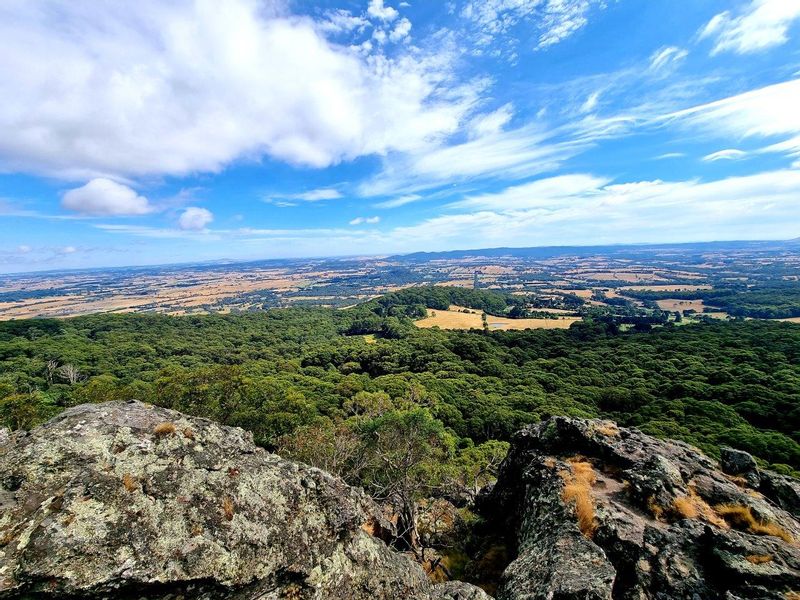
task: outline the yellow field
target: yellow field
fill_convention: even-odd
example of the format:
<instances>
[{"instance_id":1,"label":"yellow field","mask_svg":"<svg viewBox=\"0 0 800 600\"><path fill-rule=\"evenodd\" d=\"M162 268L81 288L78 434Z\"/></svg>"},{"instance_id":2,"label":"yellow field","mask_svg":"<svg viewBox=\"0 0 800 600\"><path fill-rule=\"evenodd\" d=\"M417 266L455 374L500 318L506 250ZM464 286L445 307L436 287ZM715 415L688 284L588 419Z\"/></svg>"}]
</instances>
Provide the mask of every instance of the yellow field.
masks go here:
<instances>
[{"instance_id":1,"label":"yellow field","mask_svg":"<svg viewBox=\"0 0 800 600\"><path fill-rule=\"evenodd\" d=\"M791 318L779 319L780 321L787 322L796 323L800 324L800 317L793 317Z\"/></svg>"},{"instance_id":2,"label":"yellow field","mask_svg":"<svg viewBox=\"0 0 800 600\"><path fill-rule=\"evenodd\" d=\"M459 307L451 306L449 310L429 310L429 316L414 323L419 327L424 328L438 327L442 329L483 329L482 312L470 309L469 313L460 312ZM553 329L566 329L573 323L582 319L578 317L559 317L555 319L512 319L488 315L486 320L489 330Z\"/></svg>"},{"instance_id":3,"label":"yellow field","mask_svg":"<svg viewBox=\"0 0 800 600\"><path fill-rule=\"evenodd\" d=\"M632 285L630 286L622 286L618 290L638 291L670 292L679 291L687 291L708 290L712 289L712 285Z\"/></svg>"}]
</instances>

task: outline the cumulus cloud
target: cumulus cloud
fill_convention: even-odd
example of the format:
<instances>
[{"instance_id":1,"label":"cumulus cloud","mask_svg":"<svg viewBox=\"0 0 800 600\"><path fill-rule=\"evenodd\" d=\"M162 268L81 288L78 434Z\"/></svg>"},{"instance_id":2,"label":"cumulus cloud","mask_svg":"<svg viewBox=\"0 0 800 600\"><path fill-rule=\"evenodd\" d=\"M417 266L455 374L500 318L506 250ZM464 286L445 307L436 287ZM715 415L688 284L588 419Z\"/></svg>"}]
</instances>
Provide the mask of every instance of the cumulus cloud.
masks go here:
<instances>
[{"instance_id":1,"label":"cumulus cloud","mask_svg":"<svg viewBox=\"0 0 800 600\"><path fill-rule=\"evenodd\" d=\"M213 220L213 214L208 210L204 208L194 207L187 207L180 216L178 222L180 229L187 231L203 231Z\"/></svg>"},{"instance_id":2,"label":"cumulus cloud","mask_svg":"<svg viewBox=\"0 0 800 600\"><path fill-rule=\"evenodd\" d=\"M372 217L357 217L353 219L349 222L350 225L373 224L377 224L381 220L379 216L374 216Z\"/></svg>"},{"instance_id":3,"label":"cumulus cloud","mask_svg":"<svg viewBox=\"0 0 800 600\"><path fill-rule=\"evenodd\" d=\"M68 191L64 194L61 204L66 209L86 215L105 216L143 215L152 212L153 208L145 197L138 195L134 190L127 186L105 178L95 178L83 186Z\"/></svg>"},{"instance_id":4,"label":"cumulus cloud","mask_svg":"<svg viewBox=\"0 0 800 600\"><path fill-rule=\"evenodd\" d=\"M0 105L0 169L78 179L217 172L234 160L267 156L294 164L323 167L366 155L411 150L454 133L474 107L476 96L470 85L455 84L458 53L454 44L445 41L429 52L411 48L391 57L378 53L365 54L330 42L313 19L282 14L276 2L189 0L86 4L45 0L39 3L12 2L0 4L0 92L5 100ZM394 9L374 0L370 8L388 20ZM338 27L361 26L340 16Z\"/></svg>"},{"instance_id":5,"label":"cumulus cloud","mask_svg":"<svg viewBox=\"0 0 800 600\"><path fill-rule=\"evenodd\" d=\"M370 16L385 21L391 21L397 18L398 14L399 14L397 10L389 6L384 6L384 0L370 0L367 11Z\"/></svg>"},{"instance_id":6,"label":"cumulus cloud","mask_svg":"<svg viewBox=\"0 0 800 600\"><path fill-rule=\"evenodd\" d=\"M800 4L795 0L752 0L739 15L727 10L716 15L700 30L700 39L712 38L714 42L712 54L728 51L740 54L756 52L784 44L789 40L788 32L793 23L800 19Z\"/></svg>"},{"instance_id":7,"label":"cumulus cloud","mask_svg":"<svg viewBox=\"0 0 800 600\"><path fill-rule=\"evenodd\" d=\"M404 39L408 37L412 27L410 20L406 18L402 18L397 24L394 28L389 35L389 39L394 42L397 42Z\"/></svg>"}]
</instances>

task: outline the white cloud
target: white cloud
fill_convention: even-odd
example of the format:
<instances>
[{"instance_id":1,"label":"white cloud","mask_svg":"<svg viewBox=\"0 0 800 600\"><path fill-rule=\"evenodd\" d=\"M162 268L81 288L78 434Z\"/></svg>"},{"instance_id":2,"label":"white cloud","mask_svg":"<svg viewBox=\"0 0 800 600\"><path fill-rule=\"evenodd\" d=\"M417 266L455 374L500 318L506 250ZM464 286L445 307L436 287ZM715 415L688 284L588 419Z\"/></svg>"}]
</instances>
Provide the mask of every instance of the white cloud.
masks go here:
<instances>
[{"instance_id":1,"label":"white cloud","mask_svg":"<svg viewBox=\"0 0 800 600\"><path fill-rule=\"evenodd\" d=\"M524 184L507 188L501 193L489 193L477 195L451 204L449 208L458 208L508 210L514 210L536 208L546 208L550 209L569 203L573 204L579 202L584 198L596 195L603 186L607 184L609 180L588 175L578 174L559 176L537 180Z\"/></svg>"},{"instance_id":2,"label":"white cloud","mask_svg":"<svg viewBox=\"0 0 800 600\"><path fill-rule=\"evenodd\" d=\"M325 20L321 21L318 26L323 32L337 34L354 32L360 32L367 28L371 23L363 17L354 15L349 11L341 9L336 10L325 13Z\"/></svg>"},{"instance_id":3,"label":"white cloud","mask_svg":"<svg viewBox=\"0 0 800 600\"><path fill-rule=\"evenodd\" d=\"M411 30L412 25L409 19L403 17L397 24L394 28L389 35L389 39L394 42L397 42L406 38L409 34Z\"/></svg>"},{"instance_id":4,"label":"white cloud","mask_svg":"<svg viewBox=\"0 0 800 600\"><path fill-rule=\"evenodd\" d=\"M333 188L319 188L312 191L286 196L290 198L310 202L325 200L337 199L342 198L342 194L337 190Z\"/></svg>"},{"instance_id":5,"label":"white cloud","mask_svg":"<svg viewBox=\"0 0 800 600\"><path fill-rule=\"evenodd\" d=\"M585 101L582 105L580 109L580 113L588 113L594 111L598 104L600 96L603 91L595 91L589 95Z\"/></svg>"},{"instance_id":6,"label":"white cloud","mask_svg":"<svg viewBox=\"0 0 800 600\"><path fill-rule=\"evenodd\" d=\"M409 195L404 195L397 198L377 203L372 206L376 208L385 209L397 208L423 199L423 196L416 194L407 194Z\"/></svg>"},{"instance_id":7,"label":"white cloud","mask_svg":"<svg viewBox=\"0 0 800 600\"><path fill-rule=\"evenodd\" d=\"M379 216L374 216L372 217L357 217L351 220L349 224L354 226L364 224L377 224L381 220Z\"/></svg>"},{"instance_id":8,"label":"white cloud","mask_svg":"<svg viewBox=\"0 0 800 600\"><path fill-rule=\"evenodd\" d=\"M651 55L650 60L649 70L653 72L663 71L674 67L688 56L688 51L674 46L664 47L657 50Z\"/></svg>"},{"instance_id":9,"label":"white cloud","mask_svg":"<svg viewBox=\"0 0 800 600\"><path fill-rule=\"evenodd\" d=\"M489 135L500 133L513 117L514 113L512 104L509 103L492 112L476 116L469 125L469 128L471 136L477 138Z\"/></svg>"},{"instance_id":10,"label":"white cloud","mask_svg":"<svg viewBox=\"0 0 800 600\"><path fill-rule=\"evenodd\" d=\"M384 0L370 0L367 13L373 17L385 21L393 21L399 14L397 10L389 6L384 6Z\"/></svg>"},{"instance_id":11,"label":"white cloud","mask_svg":"<svg viewBox=\"0 0 800 600\"><path fill-rule=\"evenodd\" d=\"M31 252L32 251L32 247L28 245L21 245L17 247L17 252L20 254L27 254Z\"/></svg>"},{"instance_id":12,"label":"white cloud","mask_svg":"<svg viewBox=\"0 0 800 600\"><path fill-rule=\"evenodd\" d=\"M591 144L584 142L555 142L551 140L553 133L534 127L526 127L485 136L459 144L442 147L433 147L411 154L395 157L387 161L382 173L358 187L362 196L386 195L405 192L410 193L476 177L511 178L520 178L555 170L567 159L586 149Z\"/></svg>"},{"instance_id":13,"label":"white cloud","mask_svg":"<svg viewBox=\"0 0 800 600\"><path fill-rule=\"evenodd\" d=\"M728 11L715 15L700 32L700 38L714 38L713 55L728 50L740 54L756 52L784 44L789 40L788 33L790 26L800 18L800 3L795 0L752 0L742 14L734 15Z\"/></svg>"},{"instance_id":14,"label":"white cloud","mask_svg":"<svg viewBox=\"0 0 800 600\"><path fill-rule=\"evenodd\" d=\"M607 184L606 180L588 175L570 176L571 194L564 193L556 178L549 179L537 195L526 194L523 185L465 200L452 208L475 208L476 212L443 215L426 220L414 226L397 228L390 232L390 239L397 243L404 239L413 240L415 248L482 247L497 245L529 246L533 245L695 241L715 239L787 239L798 236L797 199L800 192L800 170L783 170L707 182L691 181L665 182L660 180Z\"/></svg>"},{"instance_id":15,"label":"white cloud","mask_svg":"<svg viewBox=\"0 0 800 600\"><path fill-rule=\"evenodd\" d=\"M79 251L78 250L75 246L66 246L62 248L61 247L60 253L65 255L69 254L73 254Z\"/></svg>"},{"instance_id":16,"label":"white cloud","mask_svg":"<svg viewBox=\"0 0 800 600\"><path fill-rule=\"evenodd\" d=\"M105 178L95 178L83 186L67 191L64 195L61 203L64 208L86 215L108 216L115 215L142 215L153 211L153 208L145 197L139 195L132 189L127 186Z\"/></svg>"},{"instance_id":17,"label":"white cloud","mask_svg":"<svg viewBox=\"0 0 800 600\"><path fill-rule=\"evenodd\" d=\"M535 49L540 50L558 43L569 37L587 25L589 12L594 7L603 8L606 3L600 0L468 0L461 12L461 16L471 22L478 28L479 34L476 43L480 46L488 46L499 36L505 36L521 22L531 23L537 32Z\"/></svg>"},{"instance_id":18,"label":"white cloud","mask_svg":"<svg viewBox=\"0 0 800 600\"><path fill-rule=\"evenodd\" d=\"M188 231L203 231L213 220L213 214L208 210L204 208L194 207L187 207L180 216L178 222L180 229Z\"/></svg>"},{"instance_id":19,"label":"white cloud","mask_svg":"<svg viewBox=\"0 0 800 600\"><path fill-rule=\"evenodd\" d=\"M21 2L0 3L0 132L0 169L78 179L217 172L236 159L255 160L264 155L294 164L323 167L365 155L412 150L456 132L475 105L476 89L456 82L457 47L445 39L429 52L411 47L390 58L378 53L367 54L331 43L312 19L278 14L275 3L233 0L221 4L210 0L87 4L44 0L37 4Z\"/></svg>"},{"instance_id":20,"label":"white cloud","mask_svg":"<svg viewBox=\"0 0 800 600\"><path fill-rule=\"evenodd\" d=\"M708 162L715 162L721 160L736 160L741 159L747 156L746 152L736 149L726 149L717 151L704 156L702 160Z\"/></svg>"},{"instance_id":21,"label":"white cloud","mask_svg":"<svg viewBox=\"0 0 800 600\"><path fill-rule=\"evenodd\" d=\"M753 90L745 93L670 114L665 117L666 121L673 121L709 135L737 140L748 138L772 138L776 136L791 136L784 141L772 144L762 150L773 152L782 152L792 155L800 148L800 114L797 107L800 96L800 79L797 79Z\"/></svg>"}]
</instances>

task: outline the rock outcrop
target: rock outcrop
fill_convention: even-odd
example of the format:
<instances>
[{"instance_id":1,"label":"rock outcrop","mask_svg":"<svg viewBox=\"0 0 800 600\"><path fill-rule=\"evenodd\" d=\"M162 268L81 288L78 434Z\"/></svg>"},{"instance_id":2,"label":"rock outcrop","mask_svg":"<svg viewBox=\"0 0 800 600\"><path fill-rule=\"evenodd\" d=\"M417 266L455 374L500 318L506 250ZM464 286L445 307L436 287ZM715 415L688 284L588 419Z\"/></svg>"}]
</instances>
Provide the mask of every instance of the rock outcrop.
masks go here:
<instances>
[{"instance_id":1,"label":"rock outcrop","mask_svg":"<svg viewBox=\"0 0 800 600\"><path fill-rule=\"evenodd\" d=\"M516 556L504 571L497 594L497 599L728 599L783 599L800 597L800 525L792 498L794 480L758 469L751 457L727 451L723 454L725 467L736 475L725 474L714 461L686 443L654 439L634 429L622 429L609 422L556 417L517 433L494 488L479 496L478 508L496 531L503 531Z\"/></svg>"},{"instance_id":2,"label":"rock outcrop","mask_svg":"<svg viewBox=\"0 0 800 600\"><path fill-rule=\"evenodd\" d=\"M57 597L81 598L326 599L405 599L478 600L486 597L479 589L459 583L432 586L419 566L378 539L391 535L392 526L366 495L322 471L288 461L258 448L245 431L133 401L74 407L32 432L3 433L0 442L0 598Z\"/></svg>"}]
</instances>

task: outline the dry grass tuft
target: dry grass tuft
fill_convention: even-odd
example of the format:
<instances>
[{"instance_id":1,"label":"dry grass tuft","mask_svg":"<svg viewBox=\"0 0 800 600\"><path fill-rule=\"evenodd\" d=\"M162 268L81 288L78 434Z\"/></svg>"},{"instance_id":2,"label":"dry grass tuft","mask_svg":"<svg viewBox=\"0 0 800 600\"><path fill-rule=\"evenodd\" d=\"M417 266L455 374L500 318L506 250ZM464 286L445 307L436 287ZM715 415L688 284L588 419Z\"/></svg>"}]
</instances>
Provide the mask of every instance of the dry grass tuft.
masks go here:
<instances>
[{"instance_id":1,"label":"dry grass tuft","mask_svg":"<svg viewBox=\"0 0 800 600\"><path fill-rule=\"evenodd\" d=\"M131 475L129 473L125 473L122 477L122 481L123 485L128 492L132 492L138 489L138 483L136 479Z\"/></svg>"},{"instance_id":2,"label":"dry grass tuft","mask_svg":"<svg viewBox=\"0 0 800 600\"><path fill-rule=\"evenodd\" d=\"M193 431L191 428L187 427L183 430L183 436L186 438L190 440L195 440L195 436Z\"/></svg>"},{"instance_id":3,"label":"dry grass tuft","mask_svg":"<svg viewBox=\"0 0 800 600\"><path fill-rule=\"evenodd\" d=\"M614 423L610 421L606 421L598 425L594 429L595 431L605 436L610 437L615 437L619 435L619 431L618 427Z\"/></svg>"},{"instance_id":4,"label":"dry grass tuft","mask_svg":"<svg viewBox=\"0 0 800 600\"><path fill-rule=\"evenodd\" d=\"M176 430L176 428L174 424L170 422L164 422L155 426L153 432L156 436L163 437L174 434Z\"/></svg>"},{"instance_id":5,"label":"dry grass tuft","mask_svg":"<svg viewBox=\"0 0 800 600\"><path fill-rule=\"evenodd\" d=\"M756 565L765 563L772 562L773 558L771 555L749 555L745 557L747 561L751 563Z\"/></svg>"},{"instance_id":6,"label":"dry grass tuft","mask_svg":"<svg viewBox=\"0 0 800 600\"><path fill-rule=\"evenodd\" d=\"M229 497L225 497L223 500L222 507L223 513L227 521L231 521L234 516L234 505L233 500Z\"/></svg>"},{"instance_id":7,"label":"dry grass tuft","mask_svg":"<svg viewBox=\"0 0 800 600\"><path fill-rule=\"evenodd\" d=\"M687 519L700 519L724 529L728 529L728 525L702 497L698 495L694 489L690 486L687 495L675 498L666 512L670 519L674 520Z\"/></svg>"},{"instance_id":8,"label":"dry grass tuft","mask_svg":"<svg viewBox=\"0 0 800 600\"><path fill-rule=\"evenodd\" d=\"M675 498L672 505L673 512L682 518L691 519L698 519L699 513L697 506L690 497L686 496Z\"/></svg>"},{"instance_id":9,"label":"dry grass tuft","mask_svg":"<svg viewBox=\"0 0 800 600\"><path fill-rule=\"evenodd\" d=\"M800 592L794 591L790 591L785 593L785 596L786 600L800 600Z\"/></svg>"},{"instance_id":10,"label":"dry grass tuft","mask_svg":"<svg viewBox=\"0 0 800 600\"><path fill-rule=\"evenodd\" d=\"M596 529L594 505L591 489L596 480L596 475L590 463L576 459L570 461L570 471L563 471L559 473L565 483L561 498L566 502L574 502L575 510L580 531L588 538L592 537Z\"/></svg>"},{"instance_id":11,"label":"dry grass tuft","mask_svg":"<svg viewBox=\"0 0 800 600\"><path fill-rule=\"evenodd\" d=\"M716 512L733 528L755 534L777 537L788 543L793 543L794 540L790 533L776 524L771 522L759 520L754 516L750 507L741 505L724 504L715 507Z\"/></svg>"}]
</instances>

